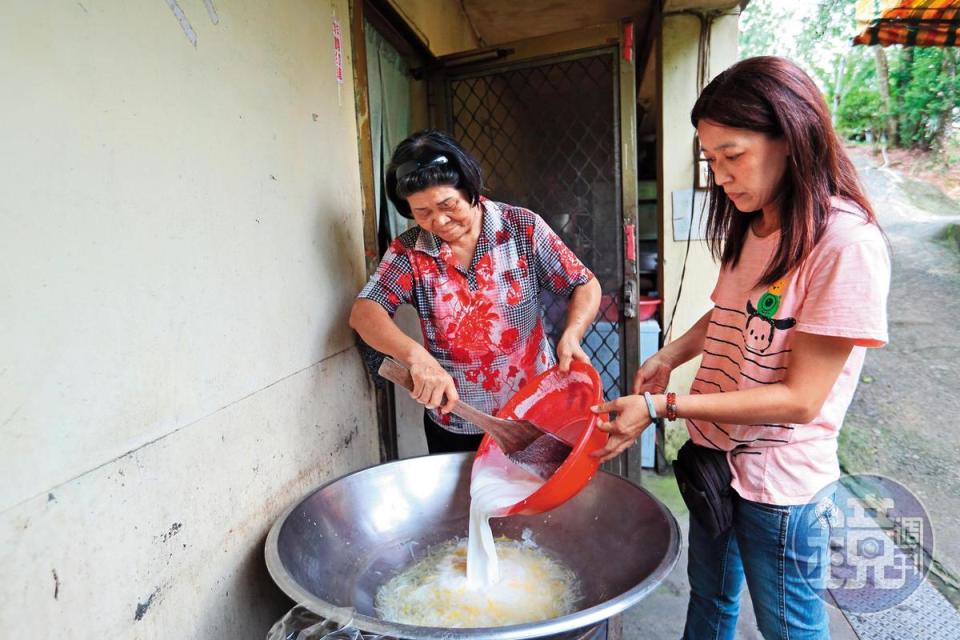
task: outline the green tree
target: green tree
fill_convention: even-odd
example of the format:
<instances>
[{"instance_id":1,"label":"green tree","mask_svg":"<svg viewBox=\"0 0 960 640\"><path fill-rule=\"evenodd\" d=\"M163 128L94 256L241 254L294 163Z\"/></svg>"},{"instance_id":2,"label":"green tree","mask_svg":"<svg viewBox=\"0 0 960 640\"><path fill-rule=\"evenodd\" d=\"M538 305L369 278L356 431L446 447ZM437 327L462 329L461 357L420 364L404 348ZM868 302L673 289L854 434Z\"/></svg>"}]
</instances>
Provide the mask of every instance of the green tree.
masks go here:
<instances>
[{"instance_id":1,"label":"green tree","mask_svg":"<svg viewBox=\"0 0 960 640\"><path fill-rule=\"evenodd\" d=\"M834 114L837 132L848 138L864 141L879 140L886 127L885 111L881 93L878 89L878 77L874 54L866 48L850 52L843 80L846 89L841 99L837 100Z\"/></svg>"},{"instance_id":2,"label":"green tree","mask_svg":"<svg viewBox=\"0 0 960 640\"><path fill-rule=\"evenodd\" d=\"M941 111L937 121L937 127L935 147L946 161L949 144L949 139L953 123L957 118L957 113L960 109L960 88L958 88L957 65L957 57L956 48L945 48L943 52L943 59L941 73L944 85L944 93L943 97L944 107Z\"/></svg>"},{"instance_id":3,"label":"green tree","mask_svg":"<svg viewBox=\"0 0 960 640\"><path fill-rule=\"evenodd\" d=\"M741 58L763 55L777 55L792 57L788 41L778 37L778 26L782 17L782 13L773 3L763 1L751 3L741 15L739 27L741 32L739 42Z\"/></svg>"},{"instance_id":4,"label":"green tree","mask_svg":"<svg viewBox=\"0 0 960 640\"><path fill-rule=\"evenodd\" d=\"M955 135L960 108L960 89L957 82L956 53L954 49L891 46L883 49L851 45L856 26L854 15L856 0L819 0L815 5L784 0L753 0L741 16L741 52L744 57L754 55L782 55L793 59L811 75L823 91L831 110L837 130L850 139L878 140L884 135L890 145L926 149L946 150L949 136ZM802 26L795 38L784 37L785 27L802 20Z\"/></svg>"},{"instance_id":5,"label":"green tree","mask_svg":"<svg viewBox=\"0 0 960 640\"><path fill-rule=\"evenodd\" d=\"M932 47L928 48L912 48L912 55L905 54L910 49L904 49L900 64L904 67L898 75L902 84L896 88L901 97L900 116L900 137L902 145L930 150L939 137L941 125L945 126L957 104L953 85L956 77L950 77L944 73L945 49Z\"/></svg>"},{"instance_id":6,"label":"green tree","mask_svg":"<svg viewBox=\"0 0 960 640\"><path fill-rule=\"evenodd\" d=\"M874 52L876 71L876 84L880 97L882 112L887 139L890 145L896 146L898 142L897 120L893 112L890 94L889 65L885 49L878 46L871 47Z\"/></svg>"}]
</instances>

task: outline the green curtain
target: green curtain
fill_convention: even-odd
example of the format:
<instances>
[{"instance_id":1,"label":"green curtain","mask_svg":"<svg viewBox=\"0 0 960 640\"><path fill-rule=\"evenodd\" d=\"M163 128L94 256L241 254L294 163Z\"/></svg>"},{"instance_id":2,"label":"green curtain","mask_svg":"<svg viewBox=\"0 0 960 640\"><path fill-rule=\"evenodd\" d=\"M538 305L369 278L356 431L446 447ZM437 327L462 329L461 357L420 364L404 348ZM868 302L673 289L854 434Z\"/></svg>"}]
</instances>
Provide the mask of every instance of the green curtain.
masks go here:
<instances>
[{"instance_id":1,"label":"green curtain","mask_svg":"<svg viewBox=\"0 0 960 640\"><path fill-rule=\"evenodd\" d=\"M365 23L365 36L367 53L369 105L372 138L375 193L378 215L378 235L382 252L389 241L408 228L408 220L400 215L384 193L384 180L386 167L396 145L410 134L411 107L409 66L393 46L384 39L370 23Z\"/></svg>"}]
</instances>

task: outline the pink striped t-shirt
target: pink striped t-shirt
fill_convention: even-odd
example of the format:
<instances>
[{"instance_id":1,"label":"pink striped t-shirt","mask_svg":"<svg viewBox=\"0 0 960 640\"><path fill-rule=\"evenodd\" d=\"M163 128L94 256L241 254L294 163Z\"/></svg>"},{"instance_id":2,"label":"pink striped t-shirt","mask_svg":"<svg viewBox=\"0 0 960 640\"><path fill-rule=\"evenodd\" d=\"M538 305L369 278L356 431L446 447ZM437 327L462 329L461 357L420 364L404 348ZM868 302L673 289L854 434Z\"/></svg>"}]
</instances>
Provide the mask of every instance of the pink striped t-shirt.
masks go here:
<instances>
[{"instance_id":1,"label":"pink striped t-shirt","mask_svg":"<svg viewBox=\"0 0 960 640\"><path fill-rule=\"evenodd\" d=\"M799 267L772 286L755 284L774 256L780 237L779 231L762 238L749 231L736 269L723 267L711 297L715 305L710 317L701 364L690 393L703 394L757 387L782 381L788 368L794 332L851 338L856 344L816 419L808 424L775 424L739 425L687 419L688 430L695 443L728 451L735 491L746 500L779 505L802 504L840 476L837 455L837 435L857 385L867 347L879 347L887 342L886 302L890 279L890 261L885 241L877 225L866 223L854 205L834 198L834 212L825 235Z\"/></svg>"}]
</instances>

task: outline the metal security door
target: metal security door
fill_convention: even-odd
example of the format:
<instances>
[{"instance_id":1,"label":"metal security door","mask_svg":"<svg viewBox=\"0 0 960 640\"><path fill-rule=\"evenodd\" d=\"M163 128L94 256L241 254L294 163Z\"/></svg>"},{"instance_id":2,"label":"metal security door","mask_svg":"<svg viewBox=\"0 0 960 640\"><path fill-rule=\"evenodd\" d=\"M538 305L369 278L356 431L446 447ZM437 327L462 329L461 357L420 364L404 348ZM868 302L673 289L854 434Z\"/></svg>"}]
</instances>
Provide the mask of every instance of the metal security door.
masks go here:
<instances>
[{"instance_id":1,"label":"metal security door","mask_svg":"<svg viewBox=\"0 0 960 640\"><path fill-rule=\"evenodd\" d=\"M624 282L621 194L618 65L617 48L608 48L532 62L496 65L446 76L447 129L481 163L489 198L525 207L539 214L599 279L603 293L599 315L584 338L584 345L603 381L606 398L615 399L627 390L623 365L625 355L624 322L621 300ZM547 332L555 345L565 324L566 301L545 292L542 300Z\"/></svg>"}]
</instances>

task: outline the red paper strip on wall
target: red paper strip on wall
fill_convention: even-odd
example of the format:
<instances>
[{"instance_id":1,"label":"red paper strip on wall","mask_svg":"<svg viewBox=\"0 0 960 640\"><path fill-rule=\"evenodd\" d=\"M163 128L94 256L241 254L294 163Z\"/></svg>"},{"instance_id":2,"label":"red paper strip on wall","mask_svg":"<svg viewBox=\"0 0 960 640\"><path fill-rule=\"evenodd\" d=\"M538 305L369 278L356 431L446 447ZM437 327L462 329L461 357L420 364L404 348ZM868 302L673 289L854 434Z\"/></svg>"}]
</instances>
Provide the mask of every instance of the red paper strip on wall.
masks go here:
<instances>
[{"instance_id":1,"label":"red paper strip on wall","mask_svg":"<svg viewBox=\"0 0 960 640\"><path fill-rule=\"evenodd\" d=\"M623 47L623 56L625 61L629 62L633 62L634 38L634 26L632 21L624 22Z\"/></svg>"},{"instance_id":2,"label":"red paper strip on wall","mask_svg":"<svg viewBox=\"0 0 960 640\"><path fill-rule=\"evenodd\" d=\"M335 15L332 19L332 28L334 43L334 47L336 71L336 79L339 85L343 83L343 66L342 43L342 35L340 22Z\"/></svg>"},{"instance_id":3,"label":"red paper strip on wall","mask_svg":"<svg viewBox=\"0 0 960 640\"><path fill-rule=\"evenodd\" d=\"M635 225L632 223L627 223L624 228L625 255L627 261L636 261L636 248Z\"/></svg>"}]
</instances>

